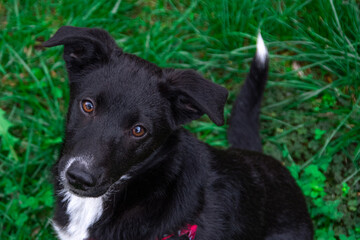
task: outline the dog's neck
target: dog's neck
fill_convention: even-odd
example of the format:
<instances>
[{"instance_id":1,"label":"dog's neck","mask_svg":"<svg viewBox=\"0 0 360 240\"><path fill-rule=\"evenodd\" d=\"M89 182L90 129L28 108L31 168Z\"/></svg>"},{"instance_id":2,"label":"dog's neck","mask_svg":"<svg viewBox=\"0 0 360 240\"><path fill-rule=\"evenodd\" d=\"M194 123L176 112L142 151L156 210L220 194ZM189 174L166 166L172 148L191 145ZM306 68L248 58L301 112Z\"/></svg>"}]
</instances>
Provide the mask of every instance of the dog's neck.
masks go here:
<instances>
[{"instance_id":1,"label":"dog's neck","mask_svg":"<svg viewBox=\"0 0 360 240\"><path fill-rule=\"evenodd\" d=\"M175 214L179 216L175 218L169 217L170 221L164 222L159 222L159 227L157 232L147 233L143 229L139 236L143 235L143 239L152 238L163 234L168 233L169 229L179 228L185 224L190 223L189 221L196 212L197 202L201 201L202 197L202 189L205 179L198 179L205 174L198 174L207 168L208 163L201 160L207 158L203 155L207 153L205 144L199 145L205 149L192 149L199 144L191 144L192 141L199 141L185 130L178 130L167 139L166 143L155 152L147 161L152 164L146 165L126 182L115 187L101 199L101 205L98 204L100 201L95 201L99 206L97 206L101 214L94 213L86 229L86 238L90 237L96 239L104 232L114 232L114 236L120 233L124 236L133 236L134 233L129 232L126 228L133 229L131 226L137 226L141 225L146 229L146 223L144 216L150 219L163 219L162 215L171 215ZM64 229L68 231L75 227L68 225L75 222L71 219L80 219L71 216L69 209L71 203L62 194L57 194L57 205L53 221L57 224L57 228ZM177 195L176 188L186 186L186 192L182 192L182 196ZM72 210L72 214L79 214L84 211L81 209L76 211ZM57 191L61 189L60 185L56 183ZM108 229L117 225L118 229ZM172 222L174 218L179 222ZM108 224L114 222L115 220L116 224ZM195 206L190 209L189 206ZM84 207L88 205L83 204Z\"/></svg>"}]
</instances>

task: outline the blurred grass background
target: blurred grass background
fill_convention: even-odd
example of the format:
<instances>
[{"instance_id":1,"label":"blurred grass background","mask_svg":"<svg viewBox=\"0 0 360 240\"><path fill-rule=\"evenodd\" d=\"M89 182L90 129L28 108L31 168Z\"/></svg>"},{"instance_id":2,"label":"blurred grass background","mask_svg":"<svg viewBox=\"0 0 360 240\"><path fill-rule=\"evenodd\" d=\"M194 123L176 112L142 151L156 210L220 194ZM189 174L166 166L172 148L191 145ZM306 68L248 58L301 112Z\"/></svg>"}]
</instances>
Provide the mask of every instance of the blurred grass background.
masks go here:
<instances>
[{"instance_id":1,"label":"blurred grass background","mask_svg":"<svg viewBox=\"0 0 360 240\"><path fill-rule=\"evenodd\" d=\"M208 78L224 86L231 91L225 111L227 118L231 110L231 105L249 69L249 64L255 52L256 36L260 28L270 53L270 73L261 116L264 151L282 161L296 178L306 197L316 231L315 239L360 239L359 187L360 131L360 11L360 0L210 0L172 0L140 0L136 1L80 0L47 1L43 0L0 0L0 203L0 239L55 239L50 222L53 202L50 169L59 154L68 99L67 76L61 56L62 48L43 49L40 44L52 35L62 25L103 28L110 32L123 49L164 67L196 69ZM218 127L205 117L186 126L201 139L214 146L227 147L226 132L227 126Z\"/></svg>"}]
</instances>

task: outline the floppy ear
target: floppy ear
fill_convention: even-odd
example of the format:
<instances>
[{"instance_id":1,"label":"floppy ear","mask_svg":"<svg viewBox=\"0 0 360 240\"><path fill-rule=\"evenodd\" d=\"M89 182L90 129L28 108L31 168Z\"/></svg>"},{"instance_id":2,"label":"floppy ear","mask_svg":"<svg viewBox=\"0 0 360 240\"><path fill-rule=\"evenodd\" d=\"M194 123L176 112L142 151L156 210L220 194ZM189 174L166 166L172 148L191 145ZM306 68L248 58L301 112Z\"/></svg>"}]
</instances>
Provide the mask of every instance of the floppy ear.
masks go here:
<instances>
[{"instance_id":1,"label":"floppy ear","mask_svg":"<svg viewBox=\"0 0 360 240\"><path fill-rule=\"evenodd\" d=\"M68 26L62 26L50 39L42 45L46 47L51 47L60 45L64 45L64 52L63 57L66 63L69 74L80 74L87 68L93 68L99 64L107 62L110 58L111 54L114 49L120 50L111 36L105 31L101 29L91 28L84 28Z\"/></svg>"},{"instance_id":2,"label":"floppy ear","mask_svg":"<svg viewBox=\"0 0 360 240\"><path fill-rule=\"evenodd\" d=\"M164 69L165 79L166 77L165 83L161 83L160 90L171 103L171 106L176 125L184 124L200 117L204 114L207 114L212 121L219 126L224 124L224 106L226 102L228 94L227 90L221 86L214 83L204 78L194 70L184 70Z\"/></svg>"}]
</instances>

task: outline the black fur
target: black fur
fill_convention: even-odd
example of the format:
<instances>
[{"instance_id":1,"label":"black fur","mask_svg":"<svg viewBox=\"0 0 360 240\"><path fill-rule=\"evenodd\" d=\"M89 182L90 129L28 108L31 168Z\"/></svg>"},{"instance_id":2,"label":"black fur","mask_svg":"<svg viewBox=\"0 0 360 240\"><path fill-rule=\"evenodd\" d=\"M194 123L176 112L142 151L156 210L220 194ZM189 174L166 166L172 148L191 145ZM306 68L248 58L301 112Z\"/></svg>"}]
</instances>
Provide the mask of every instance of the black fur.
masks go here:
<instances>
[{"instance_id":1,"label":"black fur","mask_svg":"<svg viewBox=\"0 0 360 240\"><path fill-rule=\"evenodd\" d=\"M259 119L261 102L266 83L268 71L268 58L265 59L265 64L261 63L256 57L251 64L250 72L245 83L240 92L233 107L229 124L228 136L229 142L233 147L262 152L262 147L259 129Z\"/></svg>"},{"instance_id":2,"label":"black fur","mask_svg":"<svg viewBox=\"0 0 360 240\"><path fill-rule=\"evenodd\" d=\"M215 149L201 142L180 126L205 114L218 125L224 124L223 109L228 94L224 88L205 79L193 70L163 69L136 56L122 52L116 45L114 40L103 30L71 27L59 28L57 33L43 45L48 46L64 45L64 58L68 70L70 83L70 101L65 135L61 156L54 166L55 188L56 194L65 187L74 194L85 197L97 197L107 193L103 213L98 221L89 228L89 239L155 240L166 234L175 233L187 224L197 224L196 240L265 239L312 239L312 226L302 193L289 173L279 162L261 153L233 148L226 151ZM236 147L261 151L258 123L259 108L267 75L267 61L264 67L259 66L255 58L239 100L234 108L230 131L230 142ZM84 176L96 181L90 186L78 186L70 185L59 177L71 157L90 156L87 168L77 166ZM53 221L64 228L69 221L62 195L58 193ZM88 115L80 109L83 99L94 101L95 111ZM138 138L131 135L131 130L136 124L147 128L146 135ZM117 181L126 174L132 177L126 181Z\"/></svg>"}]
</instances>

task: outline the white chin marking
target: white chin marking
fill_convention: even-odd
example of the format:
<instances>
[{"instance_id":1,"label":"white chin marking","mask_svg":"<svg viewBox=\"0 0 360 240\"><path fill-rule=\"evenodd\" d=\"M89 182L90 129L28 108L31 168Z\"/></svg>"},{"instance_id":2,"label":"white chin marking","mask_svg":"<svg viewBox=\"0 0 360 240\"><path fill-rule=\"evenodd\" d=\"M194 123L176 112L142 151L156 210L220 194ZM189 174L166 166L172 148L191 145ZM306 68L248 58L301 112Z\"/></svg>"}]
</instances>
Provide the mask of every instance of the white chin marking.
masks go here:
<instances>
[{"instance_id":1,"label":"white chin marking","mask_svg":"<svg viewBox=\"0 0 360 240\"><path fill-rule=\"evenodd\" d=\"M264 64L268 55L268 52L263 40L260 31L257 38L257 48L256 55L261 64Z\"/></svg>"},{"instance_id":2,"label":"white chin marking","mask_svg":"<svg viewBox=\"0 0 360 240\"><path fill-rule=\"evenodd\" d=\"M67 208L66 212L69 216L69 221L68 225L63 228L59 227L53 221L53 226L61 240L82 240L88 238L88 228L99 219L102 214L103 210L103 201L102 197L94 198L87 198L79 197L71 193L67 190L63 190L60 194L63 194L64 198L63 202L67 202Z\"/></svg>"}]
</instances>

